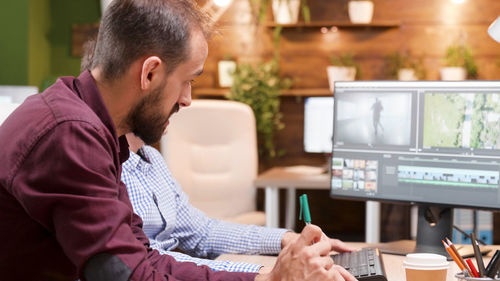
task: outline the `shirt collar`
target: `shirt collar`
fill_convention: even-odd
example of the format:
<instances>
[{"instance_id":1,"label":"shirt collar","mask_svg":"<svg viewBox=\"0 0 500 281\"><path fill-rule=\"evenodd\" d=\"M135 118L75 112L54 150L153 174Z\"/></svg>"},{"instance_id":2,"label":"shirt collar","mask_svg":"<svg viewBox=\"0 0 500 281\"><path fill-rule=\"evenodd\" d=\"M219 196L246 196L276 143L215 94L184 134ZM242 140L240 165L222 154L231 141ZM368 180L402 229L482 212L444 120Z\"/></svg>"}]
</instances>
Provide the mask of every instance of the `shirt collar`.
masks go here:
<instances>
[{"instance_id":1,"label":"shirt collar","mask_svg":"<svg viewBox=\"0 0 500 281\"><path fill-rule=\"evenodd\" d=\"M116 129L112 119L105 105L100 92L97 87L95 80L90 71L87 70L81 73L79 77L74 80L74 86L79 96L95 113L112 134L118 147L119 158L121 163L125 162L129 157L129 146L125 136L117 136Z\"/></svg>"},{"instance_id":2,"label":"shirt collar","mask_svg":"<svg viewBox=\"0 0 500 281\"><path fill-rule=\"evenodd\" d=\"M127 169L132 170L136 170L140 171L144 174L147 174L151 167L152 166L150 162L142 157L136 153L129 151L130 155L129 159L125 162L124 167ZM144 154L146 158L147 157L145 152L144 152L145 151L141 149Z\"/></svg>"}]
</instances>

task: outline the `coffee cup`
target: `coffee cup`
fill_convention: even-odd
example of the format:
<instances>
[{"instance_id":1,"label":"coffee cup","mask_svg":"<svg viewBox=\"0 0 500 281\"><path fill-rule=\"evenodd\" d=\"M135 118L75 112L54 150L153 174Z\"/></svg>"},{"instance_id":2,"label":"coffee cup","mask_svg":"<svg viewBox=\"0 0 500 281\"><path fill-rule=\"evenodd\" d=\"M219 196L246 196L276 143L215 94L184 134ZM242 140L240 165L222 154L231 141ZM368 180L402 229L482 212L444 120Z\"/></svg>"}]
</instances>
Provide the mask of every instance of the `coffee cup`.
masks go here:
<instances>
[{"instance_id":1,"label":"coffee cup","mask_svg":"<svg viewBox=\"0 0 500 281\"><path fill-rule=\"evenodd\" d=\"M441 255L428 253L416 253L412 254L408 254L405 259L403 263L404 268L406 273L406 281L420 281L424 280L431 281L446 281L448 266L449 268L449 263L446 258L447 257Z\"/></svg>"}]
</instances>

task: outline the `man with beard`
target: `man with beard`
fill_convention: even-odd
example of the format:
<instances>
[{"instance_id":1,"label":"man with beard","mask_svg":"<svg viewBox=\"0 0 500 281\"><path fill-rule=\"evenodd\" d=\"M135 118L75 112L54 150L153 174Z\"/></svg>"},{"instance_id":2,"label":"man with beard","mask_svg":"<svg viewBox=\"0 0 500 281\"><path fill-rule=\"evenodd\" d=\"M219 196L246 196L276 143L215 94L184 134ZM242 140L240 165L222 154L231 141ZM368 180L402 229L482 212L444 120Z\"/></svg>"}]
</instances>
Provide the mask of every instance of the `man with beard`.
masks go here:
<instances>
[{"instance_id":1,"label":"man with beard","mask_svg":"<svg viewBox=\"0 0 500 281\"><path fill-rule=\"evenodd\" d=\"M160 254L166 254L172 256L178 261L193 262L199 265L206 265L215 271L248 272L265 272L269 270L258 264L207 259L203 257L214 257L226 253L249 254L278 254L282 249L297 239L298 234L286 229L270 228L253 225L231 223L211 218L190 204L188 197L174 178L160 153L154 148L146 144L132 132L126 135L130 153L129 159L122 164L123 168L121 177L126 186L134 212L140 216L143 222L143 229L149 240L151 248L158 250ZM96 43L93 39L85 43L81 66L81 72L91 69ZM337 239L329 239L334 251L343 252L353 250ZM174 112L179 110L177 103Z\"/></svg>"},{"instance_id":2,"label":"man with beard","mask_svg":"<svg viewBox=\"0 0 500 281\"><path fill-rule=\"evenodd\" d=\"M124 135L132 131L148 144L159 140L168 123L168 117L179 108L190 104L191 81L201 74L207 54L207 32L205 18L190 0L115 0L106 11L101 22L91 71L84 72L77 78L63 77L43 93L30 97L7 118L0 128L1 163L0 169L0 237L3 242L0 247L0 275L3 280L74 280L78 278L89 281L117 280L355 280L347 271L335 265L329 255L331 244L323 239L321 230L315 226L306 227L298 239L281 252L272 271L265 274L214 272L207 267L177 262L169 255L160 255L149 247L149 242L141 228L142 222L133 212L125 187L120 179L121 165L128 157L128 145Z\"/></svg>"}]
</instances>

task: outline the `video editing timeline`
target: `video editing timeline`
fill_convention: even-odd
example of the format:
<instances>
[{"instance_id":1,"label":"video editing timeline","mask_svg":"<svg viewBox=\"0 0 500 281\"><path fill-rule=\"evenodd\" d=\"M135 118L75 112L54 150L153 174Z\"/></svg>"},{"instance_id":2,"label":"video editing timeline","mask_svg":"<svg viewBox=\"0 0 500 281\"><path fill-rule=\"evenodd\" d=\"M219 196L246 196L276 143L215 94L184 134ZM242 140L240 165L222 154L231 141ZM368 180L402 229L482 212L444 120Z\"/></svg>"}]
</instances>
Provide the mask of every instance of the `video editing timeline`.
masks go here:
<instances>
[{"instance_id":1,"label":"video editing timeline","mask_svg":"<svg viewBox=\"0 0 500 281\"><path fill-rule=\"evenodd\" d=\"M442 185L451 185L467 187L492 188L498 188L499 182L499 173L494 171L484 171L474 170L474 171L463 169L457 169L426 167L398 165L398 181L402 182L427 184Z\"/></svg>"},{"instance_id":2,"label":"video editing timeline","mask_svg":"<svg viewBox=\"0 0 500 281\"><path fill-rule=\"evenodd\" d=\"M364 87L336 87L335 97L334 134L331 193L336 196L367 198L395 201L407 201L446 204L462 206L483 206L487 208L498 208L500 201L500 83L496 82L492 88L484 87L485 83L476 83L471 86L464 80L455 84L435 83L424 81L418 81L423 83L397 84L405 87L380 87L381 83L368 90ZM373 163L371 169L367 169L367 162ZM367 182L367 175L372 173L371 180Z\"/></svg>"}]
</instances>

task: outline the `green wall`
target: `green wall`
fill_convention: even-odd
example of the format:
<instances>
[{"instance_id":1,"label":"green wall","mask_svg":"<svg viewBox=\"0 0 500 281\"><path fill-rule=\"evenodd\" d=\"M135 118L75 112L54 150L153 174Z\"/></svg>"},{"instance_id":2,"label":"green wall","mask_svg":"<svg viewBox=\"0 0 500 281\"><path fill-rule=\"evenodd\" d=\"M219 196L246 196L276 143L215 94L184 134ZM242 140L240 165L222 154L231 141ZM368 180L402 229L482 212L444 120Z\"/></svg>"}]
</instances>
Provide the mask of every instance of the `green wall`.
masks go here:
<instances>
[{"instance_id":1,"label":"green wall","mask_svg":"<svg viewBox=\"0 0 500 281\"><path fill-rule=\"evenodd\" d=\"M48 38L48 34L50 27L50 4L49 0L30 0L29 5L28 44L28 84L38 86L41 90L41 85L44 79L46 79L50 74L50 67L51 61L50 57L51 53L51 47Z\"/></svg>"},{"instance_id":2,"label":"green wall","mask_svg":"<svg viewBox=\"0 0 500 281\"><path fill-rule=\"evenodd\" d=\"M98 22L101 17L99 0L0 0L0 85L33 85L41 88L43 82L56 76L65 75L71 75L75 76L79 74L81 57L71 57L71 24Z\"/></svg>"},{"instance_id":3,"label":"green wall","mask_svg":"<svg viewBox=\"0 0 500 281\"><path fill-rule=\"evenodd\" d=\"M0 11L0 84L15 85L26 85L28 82L28 67L27 63L28 59L27 55L28 51L28 12L29 0L1 0Z\"/></svg>"},{"instance_id":4,"label":"green wall","mask_svg":"<svg viewBox=\"0 0 500 281\"><path fill-rule=\"evenodd\" d=\"M50 0L52 22L51 23L50 37L51 49L51 66L50 70L52 75L68 75L77 76L80 72L80 64L81 58L71 56L71 25L77 23L95 23L99 21L101 16L100 9L100 0Z\"/></svg>"}]
</instances>

